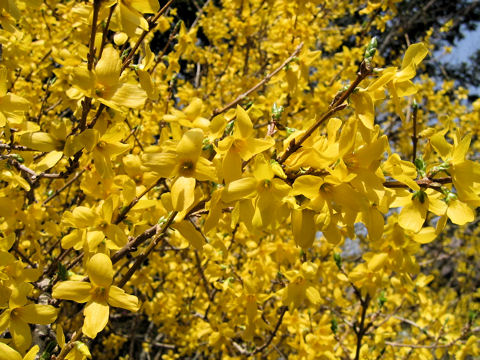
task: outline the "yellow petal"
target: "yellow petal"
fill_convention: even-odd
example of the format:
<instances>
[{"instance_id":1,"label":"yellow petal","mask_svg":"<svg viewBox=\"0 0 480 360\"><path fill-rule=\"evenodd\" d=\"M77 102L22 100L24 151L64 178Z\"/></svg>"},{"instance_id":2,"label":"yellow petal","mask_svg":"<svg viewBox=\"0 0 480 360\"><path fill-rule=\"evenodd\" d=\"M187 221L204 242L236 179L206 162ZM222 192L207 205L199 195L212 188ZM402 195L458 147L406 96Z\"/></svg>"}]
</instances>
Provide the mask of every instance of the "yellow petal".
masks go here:
<instances>
[{"instance_id":1,"label":"yellow petal","mask_svg":"<svg viewBox=\"0 0 480 360\"><path fill-rule=\"evenodd\" d=\"M189 177L185 177L181 176L175 180L175 182L171 188L172 204L174 209L178 211L182 211L188 208L193 204L195 197L195 186L196 182L195 178Z\"/></svg>"},{"instance_id":2,"label":"yellow petal","mask_svg":"<svg viewBox=\"0 0 480 360\"><path fill-rule=\"evenodd\" d=\"M423 205L420 201L416 199L412 199L412 201L403 207L398 218L398 222L401 227L407 230L412 231L416 233L419 232L425 222L428 205L428 199L426 199Z\"/></svg>"},{"instance_id":3,"label":"yellow petal","mask_svg":"<svg viewBox=\"0 0 480 360\"><path fill-rule=\"evenodd\" d=\"M29 328L28 324L12 316L10 323L9 329L12 336L15 347L23 353L26 351L31 344L32 339L30 327Z\"/></svg>"},{"instance_id":4,"label":"yellow petal","mask_svg":"<svg viewBox=\"0 0 480 360\"><path fill-rule=\"evenodd\" d=\"M176 164L177 159L177 155L173 153L147 153L142 155L141 160L142 158L142 165L153 171L157 173L162 177L170 177L173 171Z\"/></svg>"},{"instance_id":5,"label":"yellow petal","mask_svg":"<svg viewBox=\"0 0 480 360\"><path fill-rule=\"evenodd\" d=\"M183 160L188 160L196 162L201 153L202 149L204 134L201 129L192 129L185 132L178 144L176 150L179 157Z\"/></svg>"},{"instance_id":6,"label":"yellow petal","mask_svg":"<svg viewBox=\"0 0 480 360\"><path fill-rule=\"evenodd\" d=\"M311 175L304 175L297 178L294 183L291 194L293 196L299 195L303 195L308 198L312 199L319 195L320 186L323 184L323 180L321 178Z\"/></svg>"},{"instance_id":7,"label":"yellow petal","mask_svg":"<svg viewBox=\"0 0 480 360\"><path fill-rule=\"evenodd\" d=\"M42 132L37 132L33 133L26 133L21 136L20 140L20 144L35 150L46 152L49 152L54 150L58 150L62 147L61 143L48 133Z\"/></svg>"},{"instance_id":8,"label":"yellow petal","mask_svg":"<svg viewBox=\"0 0 480 360\"><path fill-rule=\"evenodd\" d=\"M84 310L84 314L85 318L82 330L85 335L91 338L95 338L98 333L104 329L108 322L109 314L109 305L105 302L91 302L86 305Z\"/></svg>"},{"instance_id":9,"label":"yellow petal","mask_svg":"<svg viewBox=\"0 0 480 360\"><path fill-rule=\"evenodd\" d=\"M62 326L59 324L57 324L56 333L56 337L58 345L62 348L64 347L66 343L65 342L65 338Z\"/></svg>"},{"instance_id":10,"label":"yellow petal","mask_svg":"<svg viewBox=\"0 0 480 360\"><path fill-rule=\"evenodd\" d=\"M291 218L293 234L296 244L305 250L312 246L315 238L316 230L314 218L315 212L309 209L296 209L292 211L292 220Z\"/></svg>"},{"instance_id":11,"label":"yellow petal","mask_svg":"<svg viewBox=\"0 0 480 360\"><path fill-rule=\"evenodd\" d=\"M111 46L107 46L103 51L102 56L95 67L95 74L98 82L103 85L114 86L118 83L120 75L122 64L117 50L116 50Z\"/></svg>"},{"instance_id":12,"label":"yellow petal","mask_svg":"<svg viewBox=\"0 0 480 360\"><path fill-rule=\"evenodd\" d=\"M99 101L103 103L108 106L121 111L121 107L136 108L142 107L147 99L147 95L146 91L136 84L123 83L115 88L113 92L99 98Z\"/></svg>"},{"instance_id":13,"label":"yellow petal","mask_svg":"<svg viewBox=\"0 0 480 360\"><path fill-rule=\"evenodd\" d=\"M16 313L20 319L27 323L34 324L38 324L45 325L53 323L57 317L58 311L55 307L48 305L30 304L23 307L16 309Z\"/></svg>"},{"instance_id":14,"label":"yellow petal","mask_svg":"<svg viewBox=\"0 0 480 360\"><path fill-rule=\"evenodd\" d=\"M234 128L234 136L237 138L241 138L246 139L252 134L253 130L253 125L247 113L241 106L237 105L236 112L236 116Z\"/></svg>"},{"instance_id":15,"label":"yellow petal","mask_svg":"<svg viewBox=\"0 0 480 360\"><path fill-rule=\"evenodd\" d=\"M0 342L0 360L23 360L21 354L16 351L9 346L2 342Z\"/></svg>"},{"instance_id":16,"label":"yellow petal","mask_svg":"<svg viewBox=\"0 0 480 360\"><path fill-rule=\"evenodd\" d=\"M313 305L317 305L320 303L321 299L319 291L313 286L308 286L306 289L305 293L307 298Z\"/></svg>"},{"instance_id":17,"label":"yellow petal","mask_svg":"<svg viewBox=\"0 0 480 360\"><path fill-rule=\"evenodd\" d=\"M173 225L173 228L179 231L182 236L197 250L202 250L205 243L205 240L201 233L195 229L194 225L190 221L184 220L180 222Z\"/></svg>"},{"instance_id":18,"label":"yellow petal","mask_svg":"<svg viewBox=\"0 0 480 360\"><path fill-rule=\"evenodd\" d=\"M412 238L415 242L417 242L421 244L424 244L432 242L437 236L435 229L432 227L425 227L427 228L422 228L418 233L413 235Z\"/></svg>"},{"instance_id":19,"label":"yellow petal","mask_svg":"<svg viewBox=\"0 0 480 360\"><path fill-rule=\"evenodd\" d=\"M56 284L53 288L52 297L55 298L67 300L71 300L76 302L83 303L89 301L92 287L90 283L78 281L64 281Z\"/></svg>"},{"instance_id":20,"label":"yellow petal","mask_svg":"<svg viewBox=\"0 0 480 360\"><path fill-rule=\"evenodd\" d=\"M38 163L36 164L35 169L36 172L43 172L51 168L57 164L63 156L63 152L59 151L51 151Z\"/></svg>"},{"instance_id":21,"label":"yellow petal","mask_svg":"<svg viewBox=\"0 0 480 360\"><path fill-rule=\"evenodd\" d=\"M101 253L97 253L91 257L87 264L87 271L90 281L95 285L101 287L107 288L112 284L114 272L112 263L109 257L105 254Z\"/></svg>"},{"instance_id":22,"label":"yellow petal","mask_svg":"<svg viewBox=\"0 0 480 360\"><path fill-rule=\"evenodd\" d=\"M366 128L373 130L374 126L374 122L375 112L373 101L371 97L368 92L364 91L359 91L352 94L350 97L351 100L355 109L356 114Z\"/></svg>"},{"instance_id":23,"label":"yellow petal","mask_svg":"<svg viewBox=\"0 0 480 360\"><path fill-rule=\"evenodd\" d=\"M451 200L448 205L447 211L447 215L453 223L460 225L464 225L465 224L473 221L475 217L474 211L466 204L458 200Z\"/></svg>"},{"instance_id":24,"label":"yellow petal","mask_svg":"<svg viewBox=\"0 0 480 360\"><path fill-rule=\"evenodd\" d=\"M384 265L390 255L387 253L382 252L383 253L374 254L370 259L368 262L368 269L371 271L377 271Z\"/></svg>"},{"instance_id":25,"label":"yellow petal","mask_svg":"<svg viewBox=\"0 0 480 360\"><path fill-rule=\"evenodd\" d=\"M406 52L402 62L402 69L406 68L407 67L411 64L418 66L426 56L428 53L428 48L422 43L417 43L409 46Z\"/></svg>"},{"instance_id":26,"label":"yellow petal","mask_svg":"<svg viewBox=\"0 0 480 360\"><path fill-rule=\"evenodd\" d=\"M78 206L71 212L65 212L62 221L77 228L82 228L94 225L96 220L98 216L93 210L87 207L83 206Z\"/></svg>"},{"instance_id":27,"label":"yellow petal","mask_svg":"<svg viewBox=\"0 0 480 360\"><path fill-rule=\"evenodd\" d=\"M115 286L111 286L109 290L108 299L107 301L110 306L122 308L127 310L136 312L139 309L138 298L135 296L127 294L124 290Z\"/></svg>"},{"instance_id":28,"label":"yellow petal","mask_svg":"<svg viewBox=\"0 0 480 360\"><path fill-rule=\"evenodd\" d=\"M253 197L255 195L255 191L257 186L257 180L253 177L247 177L233 181L227 185L224 189L222 196L222 200L226 202L230 202L242 199L249 198Z\"/></svg>"},{"instance_id":29,"label":"yellow petal","mask_svg":"<svg viewBox=\"0 0 480 360\"><path fill-rule=\"evenodd\" d=\"M27 353L24 357L23 360L33 360L35 359L37 354L39 351L39 347L38 345L34 345Z\"/></svg>"}]
</instances>

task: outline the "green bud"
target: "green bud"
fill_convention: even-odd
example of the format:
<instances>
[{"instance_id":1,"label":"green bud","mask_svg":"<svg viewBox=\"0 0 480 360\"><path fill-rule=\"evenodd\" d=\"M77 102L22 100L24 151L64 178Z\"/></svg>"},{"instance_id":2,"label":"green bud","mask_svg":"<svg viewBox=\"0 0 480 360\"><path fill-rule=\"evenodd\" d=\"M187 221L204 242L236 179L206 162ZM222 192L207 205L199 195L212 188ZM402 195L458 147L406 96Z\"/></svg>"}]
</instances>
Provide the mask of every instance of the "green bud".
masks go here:
<instances>
[{"instance_id":1,"label":"green bud","mask_svg":"<svg viewBox=\"0 0 480 360\"><path fill-rule=\"evenodd\" d=\"M341 269L342 265L342 261L341 254L338 253L334 253L333 256L335 262L337 267L339 268L337 269Z\"/></svg>"},{"instance_id":2,"label":"green bud","mask_svg":"<svg viewBox=\"0 0 480 360\"><path fill-rule=\"evenodd\" d=\"M427 197L426 193L422 190L418 190L420 191L417 191L413 194L412 199L413 200L417 199L419 201L423 204L427 198Z\"/></svg>"},{"instance_id":3,"label":"green bud","mask_svg":"<svg viewBox=\"0 0 480 360\"><path fill-rule=\"evenodd\" d=\"M468 320L470 324L474 322L478 315L478 311L475 311L469 310L468 315Z\"/></svg>"},{"instance_id":4,"label":"green bud","mask_svg":"<svg viewBox=\"0 0 480 360\"><path fill-rule=\"evenodd\" d=\"M433 168L431 172L432 174L432 176L440 172L444 172L448 174L449 175L448 171L450 167L450 164L447 162L445 162L441 164L434 167Z\"/></svg>"},{"instance_id":5,"label":"green bud","mask_svg":"<svg viewBox=\"0 0 480 360\"><path fill-rule=\"evenodd\" d=\"M364 57L366 62L371 62L375 53L377 49L378 43L376 37L373 37L367 46L366 50L365 51Z\"/></svg>"},{"instance_id":6,"label":"green bud","mask_svg":"<svg viewBox=\"0 0 480 360\"><path fill-rule=\"evenodd\" d=\"M387 298L385 297L385 293L383 290L380 294L379 298L378 299L378 303L380 308L384 306L383 305L387 302Z\"/></svg>"},{"instance_id":7,"label":"green bud","mask_svg":"<svg viewBox=\"0 0 480 360\"><path fill-rule=\"evenodd\" d=\"M231 135L233 131L234 124L234 120L232 120L228 122L225 129L225 133L228 135Z\"/></svg>"},{"instance_id":8,"label":"green bud","mask_svg":"<svg viewBox=\"0 0 480 360\"><path fill-rule=\"evenodd\" d=\"M63 281L64 281L68 280L68 272L66 267L60 263L58 265L58 278Z\"/></svg>"},{"instance_id":9,"label":"green bud","mask_svg":"<svg viewBox=\"0 0 480 360\"><path fill-rule=\"evenodd\" d=\"M421 170L425 171L426 169L426 165L422 157L419 157L415 159L414 163L417 169L417 170Z\"/></svg>"},{"instance_id":10,"label":"green bud","mask_svg":"<svg viewBox=\"0 0 480 360\"><path fill-rule=\"evenodd\" d=\"M446 196L445 200L448 205L451 202L449 201L457 200L458 198L456 194L452 192L448 192L448 194Z\"/></svg>"},{"instance_id":11,"label":"green bud","mask_svg":"<svg viewBox=\"0 0 480 360\"><path fill-rule=\"evenodd\" d=\"M275 102L272 107L272 117L274 120L278 120L280 119L282 114L284 110L284 107L282 106L277 106L277 105Z\"/></svg>"},{"instance_id":12,"label":"green bud","mask_svg":"<svg viewBox=\"0 0 480 360\"><path fill-rule=\"evenodd\" d=\"M157 223L158 223L158 225L162 226L166 223L167 219L165 216L161 216L163 217L160 217Z\"/></svg>"},{"instance_id":13,"label":"green bud","mask_svg":"<svg viewBox=\"0 0 480 360\"><path fill-rule=\"evenodd\" d=\"M419 157L415 159L414 163L416 167L420 177L422 178L426 177L426 164L422 157Z\"/></svg>"},{"instance_id":14,"label":"green bud","mask_svg":"<svg viewBox=\"0 0 480 360\"><path fill-rule=\"evenodd\" d=\"M420 107L418 103L414 100L412 105L412 109L415 111L417 111L419 108Z\"/></svg>"},{"instance_id":15,"label":"green bud","mask_svg":"<svg viewBox=\"0 0 480 360\"><path fill-rule=\"evenodd\" d=\"M24 159L21 155L17 154L13 154L11 155L17 162L22 163L24 163Z\"/></svg>"},{"instance_id":16,"label":"green bud","mask_svg":"<svg viewBox=\"0 0 480 360\"><path fill-rule=\"evenodd\" d=\"M336 318L334 318L336 317L332 318L331 323L331 327L330 327L333 333L336 334L338 329L338 322Z\"/></svg>"},{"instance_id":17,"label":"green bud","mask_svg":"<svg viewBox=\"0 0 480 360\"><path fill-rule=\"evenodd\" d=\"M296 130L295 128L285 127L287 135L288 136L295 132Z\"/></svg>"}]
</instances>

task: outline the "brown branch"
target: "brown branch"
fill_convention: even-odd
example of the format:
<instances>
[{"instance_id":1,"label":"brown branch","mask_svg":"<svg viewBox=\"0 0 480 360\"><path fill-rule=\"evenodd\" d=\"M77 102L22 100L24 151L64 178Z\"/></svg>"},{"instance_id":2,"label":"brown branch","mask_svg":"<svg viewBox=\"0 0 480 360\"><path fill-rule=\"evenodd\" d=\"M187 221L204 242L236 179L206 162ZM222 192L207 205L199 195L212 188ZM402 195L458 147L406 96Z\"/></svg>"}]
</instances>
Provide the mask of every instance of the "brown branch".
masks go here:
<instances>
[{"instance_id":1,"label":"brown branch","mask_svg":"<svg viewBox=\"0 0 480 360\"><path fill-rule=\"evenodd\" d=\"M166 231L173 221L176 215L177 215L177 211L172 211L167 219L162 226L158 233L156 238L149 244L149 246L138 255L134 263L120 281L117 285L118 287L122 288L128 281L132 277L136 270L138 270L143 262L158 244L162 239L165 235Z\"/></svg>"},{"instance_id":2,"label":"brown branch","mask_svg":"<svg viewBox=\"0 0 480 360\"><path fill-rule=\"evenodd\" d=\"M429 188L439 189L442 185L452 183L452 178L450 177L435 178L433 179L426 177L424 178L415 180L415 181L419 186ZM407 188L409 187L405 184L399 181L387 181L383 183L383 186L389 188Z\"/></svg>"},{"instance_id":3,"label":"brown branch","mask_svg":"<svg viewBox=\"0 0 480 360\"><path fill-rule=\"evenodd\" d=\"M123 208L114 221L113 224L118 224L125 219L126 216L129 211L137 204L139 200L151 190L155 187L157 186L164 181L164 178L160 178L155 182L147 188L138 196L133 199L128 205Z\"/></svg>"},{"instance_id":4,"label":"brown branch","mask_svg":"<svg viewBox=\"0 0 480 360\"><path fill-rule=\"evenodd\" d=\"M356 349L355 356L354 360L359 360L360 358L360 351L362 344L362 340L365 334L368 329L368 326L365 326L365 322L366 314L370 301L370 296L368 293L365 298L366 299L360 298L360 301L362 309L360 322L361 323L356 326L355 327L355 323L353 329L357 337Z\"/></svg>"},{"instance_id":5,"label":"brown branch","mask_svg":"<svg viewBox=\"0 0 480 360\"><path fill-rule=\"evenodd\" d=\"M155 16L148 21L149 25L149 29L148 30L144 30L138 39L133 48L123 62L122 66L121 71L122 72L127 68L132 60L135 53L138 49L140 45L143 41L149 32L153 30L156 26L156 22L160 17L169 7L174 0L169 0L165 5L164 7L159 10Z\"/></svg>"},{"instance_id":6,"label":"brown branch","mask_svg":"<svg viewBox=\"0 0 480 360\"><path fill-rule=\"evenodd\" d=\"M417 135L417 119L418 107L416 103L414 103L413 108L412 116L412 120L413 124L412 123L413 130L413 134L411 138L412 140L413 145L412 156L412 160L414 163L416 159L417 147L418 141L419 139Z\"/></svg>"},{"instance_id":7,"label":"brown branch","mask_svg":"<svg viewBox=\"0 0 480 360\"><path fill-rule=\"evenodd\" d=\"M106 41L108 30L113 13L117 5L118 4L114 4L110 7L110 11L103 31L101 44L98 56L99 60L101 58L106 42Z\"/></svg>"},{"instance_id":8,"label":"brown branch","mask_svg":"<svg viewBox=\"0 0 480 360\"><path fill-rule=\"evenodd\" d=\"M131 240L122 248L112 255L111 259L113 264L114 264L129 253L129 252L136 251L138 246L147 240L155 235L159 230L159 226L160 225L156 224L151 227L135 238Z\"/></svg>"},{"instance_id":9,"label":"brown branch","mask_svg":"<svg viewBox=\"0 0 480 360\"><path fill-rule=\"evenodd\" d=\"M80 327L74 334L70 340L62 349L58 356L51 355L51 359L54 360L63 360L68 354L75 346L76 341L79 340L82 334L82 330Z\"/></svg>"},{"instance_id":10,"label":"brown branch","mask_svg":"<svg viewBox=\"0 0 480 360\"><path fill-rule=\"evenodd\" d=\"M76 173L74 177L73 177L68 181L60 188L58 189L51 195L42 203L42 206L44 206L53 199L57 196L64 190L73 184L86 170L87 169L82 169L82 170Z\"/></svg>"},{"instance_id":11,"label":"brown branch","mask_svg":"<svg viewBox=\"0 0 480 360\"><path fill-rule=\"evenodd\" d=\"M275 70L269 74L262 80L254 86L220 109L215 109L212 114L210 118L211 119L235 106L248 96L270 81L270 79L282 70L292 59L298 55L301 50L303 46L303 41L296 48L292 54L279 66Z\"/></svg>"},{"instance_id":12,"label":"brown branch","mask_svg":"<svg viewBox=\"0 0 480 360\"><path fill-rule=\"evenodd\" d=\"M48 178L52 179L61 178L62 176L61 174L53 173L47 173L43 172L38 174L33 170L26 166L22 164L17 160L17 156L14 154L10 154L12 155L0 155L0 159L7 159L8 163L12 166L16 168L17 170L21 171L30 176L30 180L33 181L39 178Z\"/></svg>"},{"instance_id":13,"label":"brown branch","mask_svg":"<svg viewBox=\"0 0 480 360\"><path fill-rule=\"evenodd\" d=\"M250 355L253 355L261 352L270 345L276 335L277 334L281 324L282 324L283 318L288 308L287 306L283 306L281 307L280 308L280 314L278 320L274 329L267 340L264 344L256 348Z\"/></svg>"},{"instance_id":14,"label":"brown branch","mask_svg":"<svg viewBox=\"0 0 480 360\"><path fill-rule=\"evenodd\" d=\"M3 149L10 151L14 150L21 151L37 151L34 149L32 149L25 146L20 145L16 145L10 144L0 143L0 150Z\"/></svg>"},{"instance_id":15,"label":"brown branch","mask_svg":"<svg viewBox=\"0 0 480 360\"><path fill-rule=\"evenodd\" d=\"M355 80L351 84L348 89L339 94L332 102L329 107L329 110L323 114L321 118L306 131L298 140L294 138L289 144L287 149L278 160L280 164L284 163L288 157L298 150L301 146L323 122L327 120L337 112L344 109L347 105L343 103L353 92L363 79L370 75L372 71L371 64L364 61L360 65L360 69Z\"/></svg>"}]
</instances>

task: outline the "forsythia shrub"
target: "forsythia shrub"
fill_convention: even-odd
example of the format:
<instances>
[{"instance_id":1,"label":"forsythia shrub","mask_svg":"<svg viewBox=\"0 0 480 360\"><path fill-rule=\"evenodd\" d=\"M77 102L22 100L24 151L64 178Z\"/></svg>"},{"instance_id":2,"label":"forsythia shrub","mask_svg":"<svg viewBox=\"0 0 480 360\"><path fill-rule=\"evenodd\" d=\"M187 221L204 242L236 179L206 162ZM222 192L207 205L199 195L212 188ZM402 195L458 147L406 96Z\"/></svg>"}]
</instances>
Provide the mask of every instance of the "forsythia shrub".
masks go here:
<instances>
[{"instance_id":1,"label":"forsythia shrub","mask_svg":"<svg viewBox=\"0 0 480 360\"><path fill-rule=\"evenodd\" d=\"M388 65L376 54L377 39L368 37L373 26L380 31L396 14L398 1L243 0L193 1L199 7L195 21L181 21L182 2L150 0L3 0L0 5L0 312L0 359L163 359L186 358L398 359L472 359L480 357L478 313L479 241L476 210L480 206L479 119L480 103L466 104L466 90L423 74L424 63L432 55L428 37L406 44L402 59Z\"/></svg>"}]
</instances>

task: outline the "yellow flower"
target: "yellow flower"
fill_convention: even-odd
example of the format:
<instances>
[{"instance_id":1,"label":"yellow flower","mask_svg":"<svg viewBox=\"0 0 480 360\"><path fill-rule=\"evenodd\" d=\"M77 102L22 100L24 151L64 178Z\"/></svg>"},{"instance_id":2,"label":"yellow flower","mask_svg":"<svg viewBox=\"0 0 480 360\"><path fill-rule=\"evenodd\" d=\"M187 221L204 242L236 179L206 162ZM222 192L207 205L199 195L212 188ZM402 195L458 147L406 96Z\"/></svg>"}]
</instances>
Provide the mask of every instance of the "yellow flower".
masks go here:
<instances>
[{"instance_id":1,"label":"yellow flower","mask_svg":"<svg viewBox=\"0 0 480 360\"><path fill-rule=\"evenodd\" d=\"M150 0L116 0L117 5L115 12L118 19L121 30L125 32L130 37L135 37L136 30L139 26L143 30L148 30L149 28L148 23L142 14L147 13L156 13L159 9L159 5L158 1Z\"/></svg>"},{"instance_id":2,"label":"yellow flower","mask_svg":"<svg viewBox=\"0 0 480 360\"><path fill-rule=\"evenodd\" d=\"M289 307L291 311L295 308L298 308L304 301L306 297L313 305L318 305L321 300L320 294L315 284L316 282L318 267L316 264L309 262L303 262L299 270L291 270L284 273L284 276L289 280L289 284L278 292L282 295L283 304Z\"/></svg>"},{"instance_id":3,"label":"yellow flower","mask_svg":"<svg viewBox=\"0 0 480 360\"><path fill-rule=\"evenodd\" d=\"M118 111L122 111L122 107L135 108L142 107L147 97L146 92L137 84L128 83L125 76L120 77L122 65L118 52L113 47L109 46L104 50L100 59L96 65L95 70L90 71L85 67L74 68L72 85L77 88L85 95L95 99L107 106Z\"/></svg>"},{"instance_id":4,"label":"yellow flower","mask_svg":"<svg viewBox=\"0 0 480 360\"><path fill-rule=\"evenodd\" d=\"M91 355L87 345L80 341L76 341L72 349L65 358L67 360L84 360L87 358L91 358ZM63 349L66 345L64 333L61 325L57 325L56 334L57 342L59 346Z\"/></svg>"},{"instance_id":5,"label":"yellow flower","mask_svg":"<svg viewBox=\"0 0 480 360\"><path fill-rule=\"evenodd\" d=\"M370 95L379 92L383 92L384 85L387 88L394 102L396 111L399 116L404 120L404 115L399 102L399 97L408 96L415 94L417 90L411 79L416 75L416 69L428 53L428 48L422 43L417 43L409 46L404 56L400 70L398 72L396 67L391 67L384 70L381 76L368 87ZM377 96L373 95L373 100L377 100Z\"/></svg>"},{"instance_id":6,"label":"yellow flower","mask_svg":"<svg viewBox=\"0 0 480 360\"><path fill-rule=\"evenodd\" d=\"M215 169L210 161L201 156L204 136L203 130L197 128L186 131L176 146L174 151L170 150L162 153L153 153L145 154L142 158L145 167L155 172L160 176L167 178L174 177L173 183L171 187L171 197L174 210L181 212L191 206L194 201L194 195L196 180L203 181L216 181Z\"/></svg>"},{"instance_id":7,"label":"yellow flower","mask_svg":"<svg viewBox=\"0 0 480 360\"><path fill-rule=\"evenodd\" d=\"M7 69L4 67L0 67L0 127L3 127L7 125L12 126L18 127L22 123L24 119L24 113L30 108L30 103L25 99L17 95L7 92Z\"/></svg>"},{"instance_id":8,"label":"yellow flower","mask_svg":"<svg viewBox=\"0 0 480 360\"><path fill-rule=\"evenodd\" d=\"M85 248L93 252L101 242L107 237L106 246L110 249L118 250L127 243L128 239L124 232L118 225L112 224L114 213L118 207L119 199L117 196L110 196L95 210L85 206L78 206L72 212L68 211L64 213L62 221L66 224L70 225L75 228L71 233L62 238L62 247L66 249L72 247L77 250Z\"/></svg>"},{"instance_id":9,"label":"yellow flower","mask_svg":"<svg viewBox=\"0 0 480 360\"><path fill-rule=\"evenodd\" d=\"M255 209L252 220L253 226L258 227L267 226L272 223L275 218L278 209L282 204L283 197L289 194L290 186L278 178L274 178L275 173L271 165L266 162L264 155L258 155L255 159L253 177L246 177L231 182L225 187L222 198L224 202L231 202L247 198L254 198L254 205Z\"/></svg>"},{"instance_id":10,"label":"yellow flower","mask_svg":"<svg viewBox=\"0 0 480 360\"><path fill-rule=\"evenodd\" d=\"M254 138L254 130L253 125L246 111L238 105L236 111L236 117L234 121L233 135L227 137L218 143L218 153L224 155L222 164L223 170L223 174L226 184L241 177L242 169L242 161L248 161L254 156L272 147L275 142L271 137L267 139L258 139Z\"/></svg>"},{"instance_id":11,"label":"yellow flower","mask_svg":"<svg viewBox=\"0 0 480 360\"><path fill-rule=\"evenodd\" d=\"M15 347L23 353L31 346L32 338L30 328L28 324L38 324L47 325L52 323L57 317L58 309L50 305L32 304L27 304L27 296L32 287L30 284L23 283L17 286L12 286L12 293L9 300L9 307L0 316L0 334L8 328L12 336Z\"/></svg>"},{"instance_id":12,"label":"yellow flower","mask_svg":"<svg viewBox=\"0 0 480 360\"><path fill-rule=\"evenodd\" d=\"M116 286L112 285L114 275L112 262L108 256L102 253L98 253L91 257L87 264L87 272L91 283L79 281L65 281L56 284L53 289L52 296L56 298L75 301L81 303L87 303L84 309L85 320L82 330L85 335L91 338L95 338L98 332L102 331L108 323L109 313L109 306L118 307L132 311L138 311L139 307L137 297L132 295L126 294L124 290Z\"/></svg>"},{"instance_id":13,"label":"yellow flower","mask_svg":"<svg viewBox=\"0 0 480 360\"><path fill-rule=\"evenodd\" d=\"M448 130L444 130L435 134L431 137L430 142L434 149L438 152L444 163L437 168L451 175L453 184L457 192L458 198L470 205L475 206L480 206L480 164L476 162L466 159L466 155L470 145L471 140L471 136L467 135L460 139L460 134L456 133L453 135L454 145L447 142L444 136ZM433 171L437 171L434 167Z\"/></svg>"},{"instance_id":14,"label":"yellow flower","mask_svg":"<svg viewBox=\"0 0 480 360\"><path fill-rule=\"evenodd\" d=\"M0 342L0 360L34 360L39 350L39 346L37 345L33 346L22 358L22 355L18 352L6 344L2 342Z\"/></svg>"}]
</instances>

